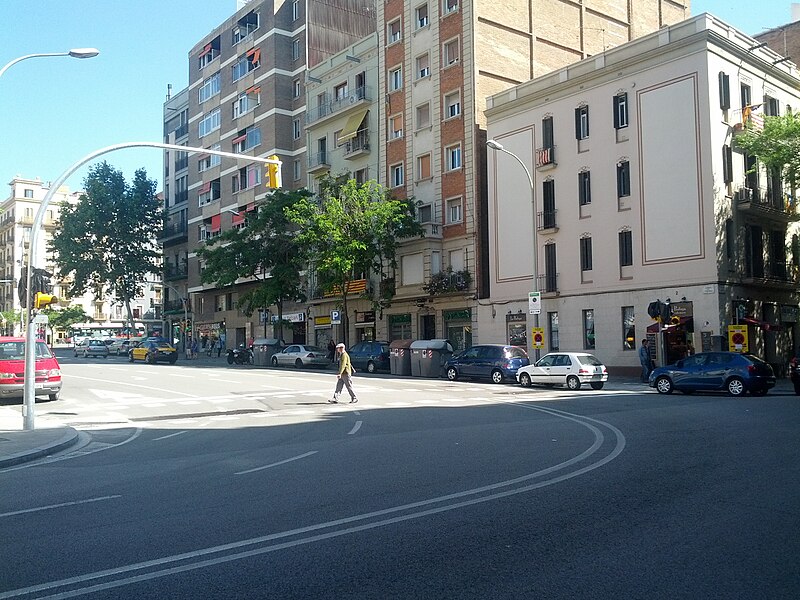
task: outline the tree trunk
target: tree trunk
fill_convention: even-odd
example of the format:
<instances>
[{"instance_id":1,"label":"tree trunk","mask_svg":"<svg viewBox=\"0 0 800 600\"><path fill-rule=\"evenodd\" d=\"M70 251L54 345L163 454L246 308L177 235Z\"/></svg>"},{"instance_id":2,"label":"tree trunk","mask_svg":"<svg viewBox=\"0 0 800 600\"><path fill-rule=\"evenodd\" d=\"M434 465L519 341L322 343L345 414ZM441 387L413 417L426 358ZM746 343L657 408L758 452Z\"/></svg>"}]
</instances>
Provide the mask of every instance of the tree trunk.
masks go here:
<instances>
[{"instance_id":1,"label":"tree trunk","mask_svg":"<svg viewBox=\"0 0 800 600\"><path fill-rule=\"evenodd\" d=\"M130 298L124 298L124 303L126 311L128 318L128 322L130 326L128 330L128 337L131 337L131 329L135 330L135 322L133 318L132 310L130 304Z\"/></svg>"},{"instance_id":2,"label":"tree trunk","mask_svg":"<svg viewBox=\"0 0 800 600\"><path fill-rule=\"evenodd\" d=\"M277 338L283 342L283 301L279 299L276 304L278 311L278 334Z\"/></svg>"}]
</instances>

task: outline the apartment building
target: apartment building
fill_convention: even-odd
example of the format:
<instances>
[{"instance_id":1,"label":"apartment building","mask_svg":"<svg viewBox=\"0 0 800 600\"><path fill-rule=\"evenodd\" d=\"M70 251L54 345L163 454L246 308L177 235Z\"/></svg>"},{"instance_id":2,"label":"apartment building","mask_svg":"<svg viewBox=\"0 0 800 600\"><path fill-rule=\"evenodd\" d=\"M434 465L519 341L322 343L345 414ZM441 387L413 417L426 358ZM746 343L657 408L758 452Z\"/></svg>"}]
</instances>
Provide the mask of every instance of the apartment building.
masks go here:
<instances>
[{"instance_id":1,"label":"apartment building","mask_svg":"<svg viewBox=\"0 0 800 600\"><path fill-rule=\"evenodd\" d=\"M188 120L188 145L257 156L277 155L283 162L282 177L285 187L302 187L306 182L306 138L303 131L305 119L305 70L375 31L375 0L297 0L291 1L255 0L246 4L229 19L204 37L189 53ZM224 290L201 282L202 266L193 251L197 246L228 228L241 226L247 213L266 198L262 163L245 163L194 155L189 157L187 176L187 272L194 334L214 338L225 332L228 345L243 343L250 338L273 333L259 319L259 315L244 316L236 307L238 296L250 283L245 281ZM304 323L296 326L292 341L305 342L306 329ZM304 307L286 307L286 313L305 311Z\"/></svg>"},{"instance_id":2,"label":"apartment building","mask_svg":"<svg viewBox=\"0 0 800 600\"><path fill-rule=\"evenodd\" d=\"M490 285L486 164L486 120L484 114L486 97L589 56L601 55L608 49L681 20L688 14L689 4L667 0L640 2L565 2L532 3L525 1L491 2L484 0L388 0L378 3L378 44L382 78L379 122L380 138L387 143L381 159L381 179L398 197L414 197L420 204L420 218L426 229L426 238L407 243L399 257L400 267L395 276L396 295L386 313L388 338L448 338L458 350L477 342L504 342L504 332L483 325L479 317L480 307L489 306ZM505 238L511 246L517 241Z\"/></svg>"},{"instance_id":3,"label":"apartment building","mask_svg":"<svg viewBox=\"0 0 800 600\"><path fill-rule=\"evenodd\" d=\"M378 111L379 74L377 33L373 33L308 70L306 78L306 97L305 132L308 151L306 188L318 192L318 177L328 174L333 176L347 174L361 183L380 177L380 158L383 146L378 137ZM346 337L341 330L342 325L332 322L331 312L338 309L340 298L330 295L316 285L314 274L309 273L307 318L308 342L324 348L330 339L359 341L385 339L386 333L380 313L376 314L371 302L362 296L365 291L378 289L381 281L366 279L351 281L348 291L348 304L355 314L350 320L351 331ZM301 165L294 163L293 178L302 172ZM299 322L303 317L299 314L290 314L290 321Z\"/></svg>"},{"instance_id":4,"label":"apartment building","mask_svg":"<svg viewBox=\"0 0 800 600\"><path fill-rule=\"evenodd\" d=\"M491 301L480 309L480 326L502 341L516 332L516 315L528 314L528 292L537 288L542 295L543 350L588 350L614 369L638 372L637 348L641 338L649 337L659 363L671 362L693 350L728 349L728 325L746 325L749 348L781 370L797 348L798 278L800 251L797 207L777 173L770 173L735 145L741 129L800 105L798 70L793 63L711 15L702 14L488 98L488 135L532 168L533 190L521 165L504 152L491 153L488 168ZM656 300L665 305L663 322L654 321L647 311ZM534 326L534 316L527 316L526 328Z\"/></svg>"},{"instance_id":5,"label":"apartment building","mask_svg":"<svg viewBox=\"0 0 800 600\"><path fill-rule=\"evenodd\" d=\"M0 205L0 242L2 249L0 292L0 310L7 314L21 315L22 309L19 298L18 287L23 267L27 262L31 227L42 202L50 189L50 184L39 179L29 179L18 176L9 181L10 194ZM68 294L69 279L60 276L55 265L54 255L48 248L53 233L59 226L60 208L63 203L74 204L78 202L82 191L71 192L67 186L62 186L54 195L47 209L38 240L37 254L41 259L40 267L54 274L52 281L53 292L60 300L59 307L79 305L94 320L90 323L75 324L75 327L91 328L109 335L122 332L129 319L123 308L114 298L97 296L88 292L79 297L73 297ZM161 328L160 301L159 292L148 287L143 296L132 300L131 305L137 324L143 332ZM23 335L22 320L15 317L13 322L2 323L2 329L9 334ZM45 330L47 342L53 343L64 339L69 332Z\"/></svg>"}]
</instances>

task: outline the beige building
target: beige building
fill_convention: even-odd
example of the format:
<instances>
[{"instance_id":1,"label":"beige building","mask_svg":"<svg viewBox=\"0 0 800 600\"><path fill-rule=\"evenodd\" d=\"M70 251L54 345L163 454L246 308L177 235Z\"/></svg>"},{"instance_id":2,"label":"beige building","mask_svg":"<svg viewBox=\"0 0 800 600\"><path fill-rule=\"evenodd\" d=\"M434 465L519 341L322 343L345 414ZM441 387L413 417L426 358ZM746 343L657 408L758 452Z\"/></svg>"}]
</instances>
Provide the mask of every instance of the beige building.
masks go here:
<instances>
[{"instance_id":1,"label":"beige building","mask_svg":"<svg viewBox=\"0 0 800 600\"><path fill-rule=\"evenodd\" d=\"M604 51L681 20L688 14L689 4L667 0L623 2L504 2L473 0L388 0L377 3L379 60L381 77L379 126L381 140L385 140L380 179L399 196L413 197L421 203L420 218L426 229L426 236L403 247L394 281L396 296L385 313L388 338L448 338L460 350L476 342L503 342L504 330L484 325L478 312L491 304L487 206L485 102L486 97L589 56L602 55Z\"/></svg>"},{"instance_id":2,"label":"beige building","mask_svg":"<svg viewBox=\"0 0 800 600\"><path fill-rule=\"evenodd\" d=\"M638 370L637 348L642 337L652 337L658 362L673 361L692 349L728 348L728 324L746 325L750 349L781 369L797 347L798 269L800 262L796 204L780 179L736 148L735 139L744 122L757 127L765 115L775 115L800 105L798 70L794 64L709 14L703 14L512 88L488 98L488 135L520 158L533 174L533 193L523 168L503 151L489 156L489 268L492 296L479 310L480 329L496 340L507 340L514 329L510 316L528 313L528 293L534 289L532 256L536 256L537 286L542 295L543 350L590 350L614 369ZM648 315L648 306L658 300L667 306L661 326Z\"/></svg>"}]
</instances>

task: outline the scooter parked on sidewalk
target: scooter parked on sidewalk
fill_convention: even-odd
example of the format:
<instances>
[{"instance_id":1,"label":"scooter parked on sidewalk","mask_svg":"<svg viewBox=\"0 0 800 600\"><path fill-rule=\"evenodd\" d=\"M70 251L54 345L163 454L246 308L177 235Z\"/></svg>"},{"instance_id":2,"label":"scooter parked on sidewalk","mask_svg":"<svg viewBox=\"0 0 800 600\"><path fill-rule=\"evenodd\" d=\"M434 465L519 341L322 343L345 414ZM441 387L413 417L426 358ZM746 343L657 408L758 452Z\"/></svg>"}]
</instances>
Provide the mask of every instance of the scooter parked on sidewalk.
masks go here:
<instances>
[{"instance_id":1,"label":"scooter parked on sidewalk","mask_svg":"<svg viewBox=\"0 0 800 600\"><path fill-rule=\"evenodd\" d=\"M241 344L235 348L229 349L227 351L227 364L253 364L253 354L251 349L247 348L244 344Z\"/></svg>"}]
</instances>

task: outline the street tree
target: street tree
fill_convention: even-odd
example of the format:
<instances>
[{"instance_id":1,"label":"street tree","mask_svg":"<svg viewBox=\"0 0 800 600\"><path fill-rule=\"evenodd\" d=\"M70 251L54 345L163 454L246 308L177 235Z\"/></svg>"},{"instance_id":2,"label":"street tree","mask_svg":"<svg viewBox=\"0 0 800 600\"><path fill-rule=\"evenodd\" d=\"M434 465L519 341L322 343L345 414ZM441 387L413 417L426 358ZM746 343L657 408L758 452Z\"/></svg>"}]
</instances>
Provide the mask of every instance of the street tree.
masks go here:
<instances>
[{"instance_id":1,"label":"street tree","mask_svg":"<svg viewBox=\"0 0 800 600\"><path fill-rule=\"evenodd\" d=\"M381 282L389 279L388 273L396 269L396 251L402 240L423 234L422 228L415 218L416 206L414 200L393 198L389 191L374 181L361 183L342 175L337 177L327 176L320 179L320 194L316 197L306 197L287 210L288 217L298 226L297 241L309 251L309 267L315 272L318 283L323 290L341 296L345 343L348 344L349 318L347 292L349 283L373 273L379 275ZM393 286L385 286L383 300L389 300L393 294Z\"/></svg>"},{"instance_id":2,"label":"street tree","mask_svg":"<svg viewBox=\"0 0 800 600\"><path fill-rule=\"evenodd\" d=\"M65 203L61 206L60 227L53 236L49 248L54 254L54 260L62 276L73 276L68 292L76 297L90 290L98 297L109 294L125 306L130 324L134 325L131 300L143 294L143 287L148 275L159 271L161 255L155 235L163 226L163 209L156 193L157 182L148 179L144 169L136 170L132 184L127 183L121 171L115 169L105 161L92 167L84 181L84 192L74 205Z\"/></svg>"},{"instance_id":3,"label":"street tree","mask_svg":"<svg viewBox=\"0 0 800 600\"><path fill-rule=\"evenodd\" d=\"M301 273L306 267L305 249L297 243L295 228L286 215L286 209L310 196L308 191L275 190L256 210L247 213L243 227L230 229L208 241L196 251L203 264L201 279L205 283L212 283L221 288L232 285L240 279L251 280L255 284L239 296L236 307L249 316L260 307L265 313L270 306L276 305L279 331L278 337L283 338L283 308L286 301L305 301L305 292L301 279Z\"/></svg>"},{"instance_id":4,"label":"street tree","mask_svg":"<svg viewBox=\"0 0 800 600\"><path fill-rule=\"evenodd\" d=\"M737 147L754 156L770 170L781 175L782 179L789 185L793 197L800 184L800 114L789 112L783 115L764 117L763 129L759 129L747 124L742 132L735 137L735 143Z\"/></svg>"},{"instance_id":5,"label":"street tree","mask_svg":"<svg viewBox=\"0 0 800 600\"><path fill-rule=\"evenodd\" d=\"M42 312L48 317L48 326L54 331L57 329L68 331L75 323L87 323L95 320L85 312L83 306L76 304L60 309L45 308Z\"/></svg>"}]
</instances>

